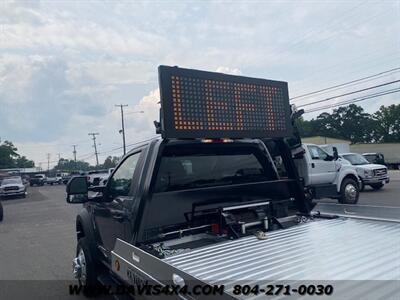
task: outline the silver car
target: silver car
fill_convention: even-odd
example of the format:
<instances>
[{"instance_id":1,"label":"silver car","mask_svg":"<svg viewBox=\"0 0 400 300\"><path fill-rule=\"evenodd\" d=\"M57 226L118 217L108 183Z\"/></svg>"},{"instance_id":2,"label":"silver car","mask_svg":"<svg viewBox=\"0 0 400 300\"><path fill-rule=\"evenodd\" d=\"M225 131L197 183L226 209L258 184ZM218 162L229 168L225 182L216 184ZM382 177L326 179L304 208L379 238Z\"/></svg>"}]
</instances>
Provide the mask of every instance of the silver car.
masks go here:
<instances>
[{"instance_id":1,"label":"silver car","mask_svg":"<svg viewBox=\"0 0 400 300\"><path fill-rule=\"evenodd\" d=\"M6 178L1 181L0 188L0 196L1 198L11 196L20 196L24 198L26 197L26 188L22 181L23 180L19 177L13 177L9 178Z\"/></svg>"}]
</instances>

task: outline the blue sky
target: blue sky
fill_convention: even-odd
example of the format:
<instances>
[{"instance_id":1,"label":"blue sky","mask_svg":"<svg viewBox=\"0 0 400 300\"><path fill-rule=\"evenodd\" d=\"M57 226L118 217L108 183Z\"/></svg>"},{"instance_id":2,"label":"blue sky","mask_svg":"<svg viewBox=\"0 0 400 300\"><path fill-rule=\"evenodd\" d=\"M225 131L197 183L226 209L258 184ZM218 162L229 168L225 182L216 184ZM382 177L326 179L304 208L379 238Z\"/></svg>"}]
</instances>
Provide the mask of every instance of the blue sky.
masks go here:
<instances>
[{"instance_id":1,"label":"blue sky","mask_svg":"<svg viewBox=\"0 0 400 300\"><path fill-rule=\"evenodd\" d=\"M57 160L58 152L63 157L72 158L72 145L77 144L78 157L94 163L92 145L88 132L99 132L98 140L101 162L109 154L120 155L121 137L118 132L120 128L120 114L114 104L130 104L126 111L127 141L132 143L154 135L152 121L158 118L157 65L164 64L288 81L290 97L394 68L400 66L400 1L148 1L144 2L92 1L31 1L17 2L1 1L0 6L0 139L10 139L17 144L21 153L34 159L37 163L46 161L46 153L51 153L51 160ZM357 86L303 99L299 105L360 88L398 79L399 73L392 74ZM370 113L383 104L399 103L399 93L359 103ZM306 115L307 118L316 116L319 112ZM143 110L143 114L133 113Z\"/></svg>"}]
</instances>

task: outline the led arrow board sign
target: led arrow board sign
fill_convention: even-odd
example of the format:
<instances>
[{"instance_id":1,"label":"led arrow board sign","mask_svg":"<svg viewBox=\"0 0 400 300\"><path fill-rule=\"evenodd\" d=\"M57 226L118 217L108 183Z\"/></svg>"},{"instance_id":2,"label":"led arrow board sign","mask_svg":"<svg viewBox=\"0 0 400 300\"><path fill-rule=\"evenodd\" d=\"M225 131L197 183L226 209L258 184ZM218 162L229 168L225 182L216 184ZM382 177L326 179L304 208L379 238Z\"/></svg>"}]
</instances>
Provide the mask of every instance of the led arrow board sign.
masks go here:
<instances>
[{"instance_id":1,"label":"led arrow board sign","mask_svg":"<svg viewBox=\"0 0 400 300\"><path fill-rule=\"evenodd\" d=\"M287 83L278 81L267 80L180 68L176 67L159 66L159 79L161 102L161 130L163 138L261 138L290 136L292 132Z\"/></svg>"}]
</instances>

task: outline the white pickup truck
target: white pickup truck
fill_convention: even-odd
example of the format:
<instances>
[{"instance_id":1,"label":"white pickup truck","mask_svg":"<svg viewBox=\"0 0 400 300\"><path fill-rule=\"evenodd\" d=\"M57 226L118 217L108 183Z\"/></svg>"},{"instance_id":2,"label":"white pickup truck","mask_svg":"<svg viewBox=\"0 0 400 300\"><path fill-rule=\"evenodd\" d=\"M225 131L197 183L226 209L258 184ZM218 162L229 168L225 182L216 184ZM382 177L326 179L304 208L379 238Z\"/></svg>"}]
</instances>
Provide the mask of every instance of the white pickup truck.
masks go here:
<instances>
[{"instance_id":1,"label":"white pickup truck","mask_svg":"<svg viewBox=\"0 0 400 300\"><path fill-rule=\"evenodd\" d=\"M339 157L336 150L334 155L329 154L317 145L311 144L302 144L302 146L297 148L292 151L300 177L303 178L307 196L317 199L322 198L329 198L338 199L340 203L351 204L356 204L358 201L361 184L355 168L346 161Z\"/></svg>"},{"instance_id":2,"label":"white pickup truck","mask_svg":"<svg viewBox=\"0 0 400 300\"><path fill-rule=\"evenodd\" d=\"M365 185L370 185L373 189L378 190L382 188L385 184L389 183L390 180L387 167L385 165L377 164L370 163L363 155L356 153L344 153L339 156L344 159L354 166L357 173L361 181L360 191L364 189Z\"/></svg>"},{"instance_id":3,"label":"white pickup truck","mask_svg":"<svg viewBox=\"0 0 400 300\"><path fill-rule=\"evenodd\" d=\"M97 186L103 184L104 180L106 183L106 181L111 174L114 169L115 168L110 168L106 170L99 170L89 171L87 179L88 181L89 186Z\"/></svg>"}]
</instances>

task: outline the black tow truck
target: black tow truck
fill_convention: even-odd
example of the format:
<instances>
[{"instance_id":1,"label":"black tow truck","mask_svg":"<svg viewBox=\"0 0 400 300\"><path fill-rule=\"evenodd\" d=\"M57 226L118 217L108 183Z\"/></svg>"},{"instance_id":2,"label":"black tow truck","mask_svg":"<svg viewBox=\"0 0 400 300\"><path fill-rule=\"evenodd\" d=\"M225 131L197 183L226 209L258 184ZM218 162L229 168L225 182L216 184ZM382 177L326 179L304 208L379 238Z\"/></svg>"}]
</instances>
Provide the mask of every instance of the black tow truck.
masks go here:
<instances>
[{"instance_id":1,"label":"black tow truck","mask_svg":"<svg viewBox=\"0 0 400 300\"><path fill-rule=\"evenodd\" d=\"M392 209L382 209L372 216L370 209L347 205L315 205L305 197L301 178L297 174L291 151L293 143L288 142L294 133L286 83L172 67L159 66L159 77L161 99L160 122L154 122L160 137L139 145L128 153L114 170L105 186L88 187L86 177L73 177L67 185L67 203L83 203L83 209L76 219L77 248L73 266L74 274L89 295L97 285L122 284L136 298L150 298L170 291L169 297L180 299L222 299L263 298L271 292L275 293L279 283L284 283L286 295L302 293L320 293L328 295L333 293L331 280L365 279L399 280L400 252L395 250L400 240L399 213ZM266 145L257 138L270 139L275 150L279 149L286 170L285 177L279 175ZM352 295L363 294L368 286L361 284L351 289ZM384 284L385 289L393 294L396 286ZM309 280L307 285L295 286L300 280ZM315 286L315 280L329 280L322 284ZM148 287L145 293L139 291L140 286ZM341 290L342 294L349 288L348 284Z\"/></svg>"}]
</instances>

